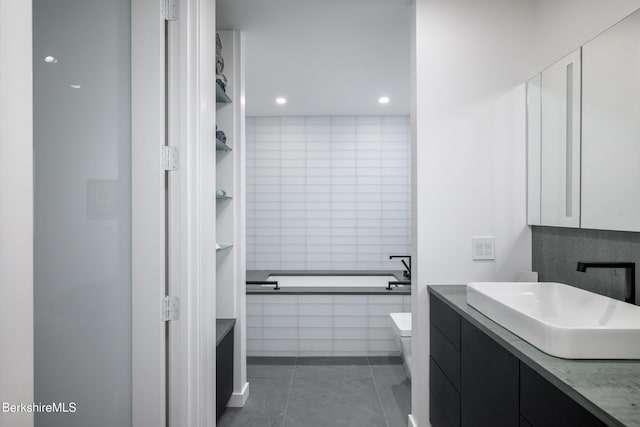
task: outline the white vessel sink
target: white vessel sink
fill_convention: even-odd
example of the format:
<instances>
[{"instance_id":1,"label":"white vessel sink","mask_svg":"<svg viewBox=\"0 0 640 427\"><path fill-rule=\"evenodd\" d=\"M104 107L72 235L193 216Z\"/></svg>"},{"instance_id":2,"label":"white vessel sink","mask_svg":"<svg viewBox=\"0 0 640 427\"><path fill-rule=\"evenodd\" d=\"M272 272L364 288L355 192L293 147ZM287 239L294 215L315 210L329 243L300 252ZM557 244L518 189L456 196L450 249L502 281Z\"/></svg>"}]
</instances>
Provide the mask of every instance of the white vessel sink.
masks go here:
<instances>
[{"instance_id":1,"label":"white vessel sink","mask_svg":"<svg viewBox=\"0 0 640 427\"><path fill-rule=\"evenodd\" d=\"M640 359L640 307L560 283L480 282L467 284L467 303L478 311L525 340L539 349L553 356L574 359Z\"/></svg>"}]
</instances>

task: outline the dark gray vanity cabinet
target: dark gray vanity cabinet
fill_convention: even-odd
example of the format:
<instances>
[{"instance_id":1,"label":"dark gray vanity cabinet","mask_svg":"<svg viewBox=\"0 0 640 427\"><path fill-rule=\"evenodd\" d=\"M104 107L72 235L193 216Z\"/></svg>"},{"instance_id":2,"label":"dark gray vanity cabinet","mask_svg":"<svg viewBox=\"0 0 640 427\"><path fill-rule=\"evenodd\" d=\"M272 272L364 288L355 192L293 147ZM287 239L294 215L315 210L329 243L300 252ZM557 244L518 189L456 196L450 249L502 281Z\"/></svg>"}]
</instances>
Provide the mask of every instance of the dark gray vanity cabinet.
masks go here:
<instances>
[{"instance_id":1,"label":"dark gray vanity cabinet","mask_svg":"<svg viewBox=\"0 0 640 427\"><path fill-rule=\"evenodd\" d=\"M518 359L510 354L488 336L464 319L440 300L432 297L430 301L431 318L430 333L430 422L435 427L446 426L513 427L519 424L518 398Z\"/></svg>"},{"instance_id":2,"label":"dark gray vanity cabinet","mask_svg":"<svg viewBox=\"0 0 640 427\"><path fill-rule=\"evenodd\" d=\"M430 356L429 395L430 421L433 427L565 427L569 426L592 427L607 426L602 421L519 359L496 340L462 316L438 297L430 295Z\"/></svg>"},{"instance_id":3,"label":"dark gray vanity cabinet","mask_svg":"<svg viewBox=\"0 0 640 427\"><path fill-rule=\"evenodd\" d=\"M520 362L520 412L525 422L520 426L543 427L560 427L569 426L592 427L602 427L607 425L592 414L525 364Z\"/></svg>"},{"instance_id":4,"label":"dark gray vanity cabinet","mask_svg":"<svg viewBox=\"0 0 640 427\"><path fill-rule=\"evenodd\" d=\"M475 426L510 427L519 425L519 360L490 337L469 322L463 319L461 325L461 348L461 412L462 426L469 427Z\"/></svg>"},{"instance_id":5,"label":"dark gray vanity cabinet","mask_svg":"<svg viewBox=\"0 0 640 427\"><path fill-rule=\"evenodd\" d=\"M460 316L439 299L430 297L430 373L429 377L430 399L430 421L433 427L457 427L461 425L460 396Z\"/></svg>"}]
</instances>

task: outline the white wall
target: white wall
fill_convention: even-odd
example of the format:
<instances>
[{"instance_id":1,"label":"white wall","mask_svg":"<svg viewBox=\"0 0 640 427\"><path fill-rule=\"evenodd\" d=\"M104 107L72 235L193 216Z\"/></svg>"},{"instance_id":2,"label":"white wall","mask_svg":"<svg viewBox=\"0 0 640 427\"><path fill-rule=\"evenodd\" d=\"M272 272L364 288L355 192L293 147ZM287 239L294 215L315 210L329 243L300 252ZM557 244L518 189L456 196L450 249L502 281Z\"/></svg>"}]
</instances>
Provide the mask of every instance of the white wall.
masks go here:
<instances>
[{"instance_id":1,"label":"white wall","mask_svg":"<svg viewBox=\"0 0 640 427\"><path fill-rule=\"evenodd\" d=\"M16 404L33 402L33 203L32 158L33 154L32 135L32 93L31 2L20 0L0 0L0 83L0 347L0 401ZM0 424L21 427L33 426L33 414L8 414L0 412Z\"/></svg>"},{"instance_id":2,"label":"white wall","mask_svg":"<svg viewBox=\"0 0 640 427\"><path fill-rule=\"evenodd\" d=\"M410 133L409 118L401 116L308 116L304 117L250 117L247 122L247 268L279 270L402 270L400 260L389 260L389 255L404 255L410 252Z\"/></svg>"},{"instance_id":3,"label":"white wall","mask_svg":"<svg viewBox=\"0 0 640 427\"><path fill-rule=\"evenodd\" d=\"M535 6L536 22L535 29L536 63L533 70L534 73L550 65L619 21L640 7L640 0L537 0Z\"/></svg>"},{"instance_id":4,"label":"white wall","mask_svg":"<svg viewBox=\"0 0 640 427\"><path fill-rule=\"evenodd\" d=\"M415 351L412 384L412 407L414 424L428 426L428 373L429 333L427 285L442 284L461 284L476 280L515 280L517 271L531 269L531 236L526 221L525 93L523 83L530 68L534 9L532 0L492 0L478 1L416 0L416 53L414 121L413 213L414 225L413 344ZM496 261L471 261L471 238L475 235L496 237Z\"/></svg>"},{"instance_id":5,"label":"white wall","mask_svg":"<svg viewBox=\"0 0 640 427\"><path fill-rule=\"evenodd\" d=\"M640 7L640 1L570 0L462 0L454 2L443 0L416 0L415 57L416 62L413 79L416 94L413 103L414 134L413 155L413 215L416 235L413 245L414 265L413 321L415 358L412 382L412 403L414 424L428 427L428 366L429 342L427 285L449 283L465 283L472 280L513 280L517 271L531 268L531 237L526 222L526 168L524 108L524 81ZM497 258L495 262L472 262L470 240L472 235L492 235L496 236Z\"/></svg>"}]
</instances>

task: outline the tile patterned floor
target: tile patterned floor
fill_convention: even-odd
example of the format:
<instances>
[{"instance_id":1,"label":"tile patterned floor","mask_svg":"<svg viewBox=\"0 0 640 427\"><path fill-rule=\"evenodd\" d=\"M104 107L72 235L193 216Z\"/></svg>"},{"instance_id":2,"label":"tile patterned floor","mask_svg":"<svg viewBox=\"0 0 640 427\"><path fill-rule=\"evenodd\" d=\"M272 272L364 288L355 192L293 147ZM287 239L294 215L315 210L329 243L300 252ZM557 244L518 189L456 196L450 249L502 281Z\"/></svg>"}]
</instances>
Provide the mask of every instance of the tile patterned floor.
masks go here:
<instances>
[{"instance_id":1,"label":"tile patterned floor","mask_svg":"<svg viewBox=\"0 0 640 427\"><path fill-rule=\"evenodd\" d=\"M250 396L244 408L228 408L218 421L217 427L407 427L407 418L410 408L410 383L405 374L400 358L391 357L371 358L364 357L358 358L311 357L301 358L270 358L263 357L248 359L248 380L250 384Z\"/></svg>"}]
</instances>

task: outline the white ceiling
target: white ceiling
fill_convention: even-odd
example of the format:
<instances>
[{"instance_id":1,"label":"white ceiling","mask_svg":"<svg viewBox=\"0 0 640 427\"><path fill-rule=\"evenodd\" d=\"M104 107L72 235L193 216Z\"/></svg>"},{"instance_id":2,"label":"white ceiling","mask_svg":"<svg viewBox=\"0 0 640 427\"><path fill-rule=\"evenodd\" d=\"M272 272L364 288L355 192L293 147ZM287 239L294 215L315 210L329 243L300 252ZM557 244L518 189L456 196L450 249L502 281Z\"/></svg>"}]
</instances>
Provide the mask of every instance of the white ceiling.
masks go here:
<instances>
[{"instance_id":1,"label":"white ceiling","mask_svg":"<svg viewBox=\"0 0 640 427\"><path fill-rule=\"evenodd\" d=\"M242 29L245 39L246 112L251 116L280 115L408 115L410 107L409 89L410 67L410 25L411 9L410 0L217 0L217 29ZM279 95L285 97L288 102L283 106L276 105L275 100ZM388 96L391 101L386 105L380 105L377 100L382 96Z\"/></svg>"}]
</instances>

